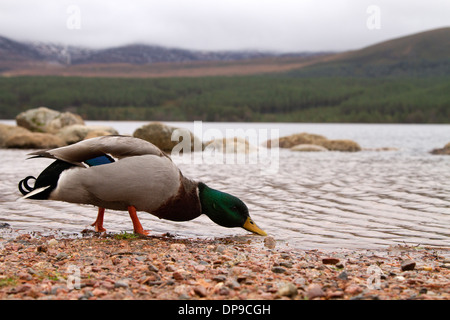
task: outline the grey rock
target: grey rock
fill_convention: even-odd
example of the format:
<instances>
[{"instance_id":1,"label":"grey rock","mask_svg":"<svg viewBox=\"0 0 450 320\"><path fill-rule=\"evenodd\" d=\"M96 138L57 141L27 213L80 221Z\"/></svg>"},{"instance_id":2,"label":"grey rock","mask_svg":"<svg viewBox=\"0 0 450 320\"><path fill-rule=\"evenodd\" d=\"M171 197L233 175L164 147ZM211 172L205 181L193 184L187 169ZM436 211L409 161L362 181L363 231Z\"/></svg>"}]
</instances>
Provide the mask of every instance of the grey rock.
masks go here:
<instances>
[{"instance_id":1,"label":"grey rock","mask_svg":"<svg viewBox=\"0 0 450 320\"><path fill-rule=\"evenodd\" d=\"M416 266L416 262L412 260L409 259L404 261L401 264L401 270L403 271L407 271L414 270L415 266Z\"/></svg>"}]
</instances>

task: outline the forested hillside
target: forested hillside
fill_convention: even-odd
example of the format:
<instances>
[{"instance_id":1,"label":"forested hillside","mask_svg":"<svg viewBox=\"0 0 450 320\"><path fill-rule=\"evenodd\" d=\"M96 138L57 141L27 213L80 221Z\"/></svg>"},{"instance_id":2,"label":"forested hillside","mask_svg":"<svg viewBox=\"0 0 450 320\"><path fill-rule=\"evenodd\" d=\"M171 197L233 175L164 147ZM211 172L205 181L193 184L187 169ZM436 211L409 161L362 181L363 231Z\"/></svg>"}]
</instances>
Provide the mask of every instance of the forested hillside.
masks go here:
<instances>
[{"instance_id":1,"label":"forested hillside","mask_svg":"<svg viewBox=\"0 0 450 320\"><path fill-rule=\"evenodd\" d=\"M216 121L301 121L324 122L374 122L421 123L450 123L450 77L400 78L357 78L339 77L300 78L277 75L260 76L147 79L101 78L49 77L28 77L0 78L0 118L14 118L20 111L40 106L45 106L58 110L68 110L81 114L85 119L96 120L158 120L189 121L193 120Z\"/></svg>"}]
</instances>

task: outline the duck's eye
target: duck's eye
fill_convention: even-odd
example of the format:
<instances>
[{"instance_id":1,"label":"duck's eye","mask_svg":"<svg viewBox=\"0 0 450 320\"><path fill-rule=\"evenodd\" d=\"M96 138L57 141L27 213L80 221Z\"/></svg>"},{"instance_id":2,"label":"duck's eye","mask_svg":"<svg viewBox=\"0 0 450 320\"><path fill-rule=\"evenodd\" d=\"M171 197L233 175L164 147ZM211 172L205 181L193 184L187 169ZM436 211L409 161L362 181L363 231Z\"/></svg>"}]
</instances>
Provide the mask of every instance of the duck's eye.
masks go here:
<instances>
[{"instance_id":1,"label":"duck's eye","mask_svg":"<svg viewBox=\"0 0 450 320\"><path fill-rule=\"evenodd\" d=\"M230 210L234 211L238 211L238 210L237 206L234 206L230 208L232 209Z\"/></svg>"}]
</instances>

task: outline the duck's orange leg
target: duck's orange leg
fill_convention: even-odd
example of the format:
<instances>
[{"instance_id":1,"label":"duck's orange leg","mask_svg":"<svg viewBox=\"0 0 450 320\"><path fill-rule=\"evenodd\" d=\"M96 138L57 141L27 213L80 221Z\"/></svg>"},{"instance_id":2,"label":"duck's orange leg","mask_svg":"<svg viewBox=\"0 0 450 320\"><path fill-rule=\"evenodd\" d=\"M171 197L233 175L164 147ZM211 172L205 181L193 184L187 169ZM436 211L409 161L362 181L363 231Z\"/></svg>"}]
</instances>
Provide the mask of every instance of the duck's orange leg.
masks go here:
<instances>
[{"instance_id":1,"label":"duck's orange leg","mask_svg":"<svg viewBox=\"0 0 450 320\"><path fill-rule=\"evenodd\" d=\"M104 232L107 230L103 228L103 220L104 216L105 208L103 208L99 207L98 212L97 218L93 224L91 225L95 227L95 231L98 232Z\"/></svg>"},{"instance_id":2,"label":"duck's orange leg","mask_svg":"<svg viewBox=\"0 0 450 320\"><path fill-rule=\"evenodd\" d=\"M143 229L143 228L137 216L136 209L134 206L129 206L128 209L129 214L133 224L134 232L135 233L143 235L149 235L149 231Z\"/></svg>"}]
</instances>

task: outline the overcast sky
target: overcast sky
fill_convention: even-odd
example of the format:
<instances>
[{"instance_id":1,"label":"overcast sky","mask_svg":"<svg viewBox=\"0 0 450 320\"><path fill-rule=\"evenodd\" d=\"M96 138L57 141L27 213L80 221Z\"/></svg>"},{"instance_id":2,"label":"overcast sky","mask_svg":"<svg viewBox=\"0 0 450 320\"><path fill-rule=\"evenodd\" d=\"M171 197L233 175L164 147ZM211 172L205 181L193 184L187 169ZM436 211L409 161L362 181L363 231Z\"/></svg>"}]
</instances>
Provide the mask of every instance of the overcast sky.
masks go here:
<instances>
[{"instance_id":1,"label":"overcast sky","mask_svg":"<svg viewBox=\"0 0 450 320\"><path fill-rule=\"evenodd\" d=\"M285 52L300 51L339 51L359 48L393 38L436 28L450 26L450 0L146 0L0 0L0 35L19 40L32 40L100 48L135 43L142 43L201 50L228 50L251 49Z\"/></svg>"}]
</instances>

